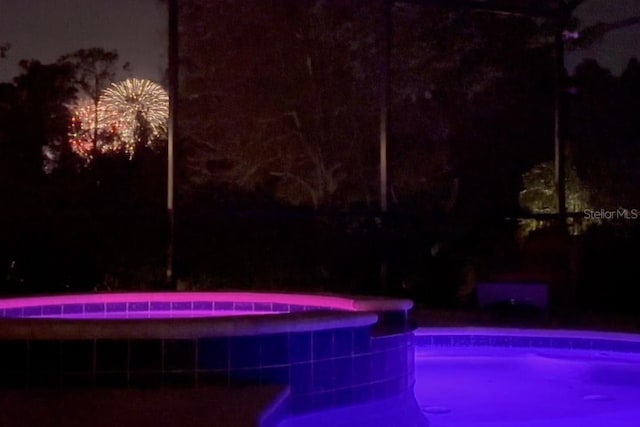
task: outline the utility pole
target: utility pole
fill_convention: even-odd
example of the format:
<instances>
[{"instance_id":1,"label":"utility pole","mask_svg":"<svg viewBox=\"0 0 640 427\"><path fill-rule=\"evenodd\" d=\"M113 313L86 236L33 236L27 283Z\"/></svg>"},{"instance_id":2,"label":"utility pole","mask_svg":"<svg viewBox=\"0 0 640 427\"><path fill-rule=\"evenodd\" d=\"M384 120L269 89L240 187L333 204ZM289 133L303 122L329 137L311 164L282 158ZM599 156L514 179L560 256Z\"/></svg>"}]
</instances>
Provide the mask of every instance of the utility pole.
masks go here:
<instances>
[{"instance_id":1,"label":"utility pole","mask_svg":"<svg viewBox=\"0 0 640 427\"><path fill-rule=\"evenodd\" d=\"M168 63L169 74L168 78L169 82L169 115L167 149L167 208L168 234L166 268L166 286L169 288L175 288L175 275L174 271L175 255L175 223L174 200L174 146L176 137L177 119L178 75L178 0L169 0L168 20L169 30L169 42Z\"/></svg>"},{"instance_id":2,"label":"utility pole","mask_svg":"<svg viewBox=\"0 0 640 427\"><path fill-rule=\"evenodd\" d=\"M559 11L559 15L554 42L555 67L554 74L555 78L554 99L554 151L555 183L557 191L557 203L559 220L561 229L566 229L566 158L566 138L564 130L564 117L563 98L566 87L565 76L564 45L564 38L563 34L564 26L564 19L562 11Z\"/></svg>"},{"instance_id":3,"label":"utility pole","mask_svg":"<svg viewBox=\"0 0 640 427\"><path fill-rule=\"evenodd\" d=\"M566 181L566 156L567 148L565 100L567 88L565 58L565 33L575 9L582 4L585 0L560 0L556 12L555 20L554 51L555 60L554 65L555 86L554 91L554 155L555 177L559 225L561 230L567 231Z\"/></svg>"},{"instance_id":4,"label":"utility pole","mask_svg":"<svg viewBox=\"0 0 640 427\"><path fill-rule=\"evenodd\" d=\"M387 150L388 126L388 110L390 86L389 76L391 47L392 15L392 10L393 0L383 0L382 25L380 41L380 47L382 51L380 86L379 133L379 155L380 163L379 167L380 183L380 209L382 214L386 213L388 209L388 173Z\"/></svg>"}]
</instances>

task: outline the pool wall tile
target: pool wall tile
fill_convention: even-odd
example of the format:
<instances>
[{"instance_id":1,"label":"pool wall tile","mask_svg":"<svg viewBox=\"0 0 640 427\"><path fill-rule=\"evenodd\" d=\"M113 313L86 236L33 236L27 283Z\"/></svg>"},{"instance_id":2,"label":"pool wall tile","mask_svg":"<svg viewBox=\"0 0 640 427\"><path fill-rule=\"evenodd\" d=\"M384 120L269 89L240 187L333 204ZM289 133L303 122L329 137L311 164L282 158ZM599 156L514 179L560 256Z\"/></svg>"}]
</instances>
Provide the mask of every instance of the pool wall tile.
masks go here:
<instances>
[{"instance_id":1,"label":"pool wall tile","mask_svg":"<svg viewBox=\"0 0 640 427\"><path fill-rule=\"evenodd\" d=\"M221 338L205 338L197 340L197 362L199 370L210 370L229 369L229 358L230 354L229 338L223 337Z\"/></svg>"},{"instance_id":2,"label":"pool wall tile","mask_svg":"<svg viewBox=\"0 0 640 427\"><path fill-rule=\"evenodd\" d=\"M352 363L353 381L354 385L368 384L371 382L372 374L372 358L370 354L364 354L362 355L355 356L351 359Z\"/></svg>"},{"instance_id":3,"label":"pool wall tile","mask_svg":"<svg viewBox=\"0 0 640 427\"><path fill-rule=\"evenodd\" d=\"M511 341L512 337L510 336L493 336L491 340L491 345L497 347L511 347Z\"/></svg>"},{"instance_id":4,"label":"pool wall tile","mask_svg":"<svg viewBox=\"0 0 640 427\"><path fill-rule=\"evenodd\" d=\"M289 334L289 338L290 342L289 351L290 363L306 362L312 360L312 338L310 333L300 332L302 333L293 333Z\"/></svg>"},{"instance_id":5,"label":"pool wall tile","mask_svg":"<svg viewBox=\"0 0 640 427\"><path fill-rule=\"evenodd\" d=\"M127 304L125 303L107 303L106 306L106 312L110 313L115 312L126 312L127 310Z\"/></svg>"},{"instance_id":6,"label":"pool wall tile","mask_svg":"<svg viewBox=\"0 0 640 427\"><path fill-rule=\"evenodd\" d=\"M332 369L334 377L334 384L336 389L352 387L353 383L353 371L352 360L351 356L346 358L340 358L332 360Z\"/></svg>"},{"instance_id":7,"label":"pool wall tile","mask_svg":"<svg viewBox=\"0 0 640 427\"><path fill-rule=\"evenodd\" d=\"M222 370L214 370L203 372L197 372L197 381L199 385L206 385L225 386L229 385L229 369L224 369Z\"/></svg>"},{"instance_id":8,"label":"pool wall tile","mask_svg":"<svg viewBox=\"0 0 640 427\"><path fill-rule=\"evenodd\" d=\"M104 313L106 310L106 305L103 303L88 303L84 305L84 312L87 313Z\"/></svg>"},{"instance_id":9,"label":"pool wall tile","mask_svg":"<svg viewBox=\"0 0 640 427\"><path fill-rule=\"evenodd\" d=\"M333 369L333 360L322 360L320 361L315 361L313 364L313 391L314 393L331 390L335 388L335 373Z\"/></svg>"},{"instance_id":10,"label":"pool wall tile","mask_svg":"<svg viewBox=\"0 0 640 427\"><path fill-rule=\"evenodd\" d=\"M176 387L180 388L191 387L196 384L196 377L194 371L174 372L164 371L162 378L162 385L168 387Z\"/></svg>"},{"instance_id":11,"label":"pool wall tile","mask_svg":"<svg viewBox=\"0 0 640 427\"><path fill-rule=\"evenodd\" d=\"M129 348L128 341L118 340L96 340L95 345L96 350L95 351L96 371L101 372L126 372L129 366Z\"/></svg>"},{"instance_id":12,"label":"pool wall tile","mask_svg":"<svg viewBox=\"0 0 640 427\"><path fill-rule=\"evenodd\" d=\"M171 302L165 301L151 301L150 304L150 311L170 311L171 309Z\"/></svg>"},{"instance_id":13,"label":"pool wall tile","mask_svg":"<svg viewBox=\"0 0 640 427\"><path fill-rule=\"evenodd\" d=\"M334 331L334 357L340 357L351 356L353 353L353 328L342 328Z\"/></svg>"},{"instance_id":14,"label":"pool wall tile","mask_svg":"<svg viewBox=\"0 0 640 427\"><path fill-rule=\"evenodd\" d=\"M463 335L461 336L455 336L451 338L451 345L459 347L469 347L471 344L471 338L472 337Z\"/></svg>"},{"instance_id":15,"label":"pool wall tile","mask_svg":"<svg viewBox=\"0 0 640 427\"><path fill-rule=\"evenodd\" d=\"M171 303L171 310L174 311L185 311L192 310L192 303L189 301L175 301Z\"/></svg>"},{"instance_id":16,"label":"pool wall tile","mask_svg":"<svg viewBox=\"0 0 640 427\"><path fill-rule=\"evenodd\" d=\"M193 310L202 311L213 311L214 307L214 305L212 301L194 301L193 304Z\"/></svg>"},{"instance_id":17,"label":"pool wall tile","mask_svg":"<svg viewBox=\"0 0 640 427\"><path fill-rule=\"evenodd\" d=\"M163 358L162 351L162 341L157 339L149 340L136 339L134 340L130 340L129 351L129 368L130 372L161 371Z\"/></svg>"},{"instance_id":18,"label":"pool wall tile","mask_svg":"<svg viewBox=\"0 0 640 427\"><path fill-rule=\"evenodd\" d=\"M272 306L272 311L277 312L281 312L285 313L290 311L290 307L289 304L277 303L273 303Z\"/></svg>"},{"instance_id":19,"label":"pool wall tile","mask_svg":"<svg viewBox=\"0 0 640 427\"><path fill-rule=\"evenodd\" d=\"M27 317L37 316L41 316L42 314L43 307L41 306L34 306L30 307L25 307L23 311L23 315Z\"/></svg>"},{"instance_id":20,"label":"pool wall tile","mask_svg":"<svg viewBox=\"0 0 640 427\"><path fill-rule=\"evenodd\" d=\"M45 305L47 306L43 306L43 315L58 315L62 314L62 305Z\"/></svg>"},{"instance_id":21,"label":"pool wall tile","mask_svg":"<svg viewBox=\"0 0 640 427\"><path fill-rule=\"evenodd\" d=\"M196 370L196 344L195 340L181 339L165 339L163 345L163 371L177 371L179 370L192 371Z\"/></svg>"},{"instance_id":22,"label":"pool wall tile","mask_svg":"<svg viewBox=\"0 0 640 427\"><path fill-rule=\"evenodd\" d=\"M233 311L234 307L234 303L232 302L222 302L216 301L214 304L214 310L219 311Z\"/></svg>"},{"instance_id":23,"label":"pool wall tile","mask_svg":"<svg viewBox=\"0 0 640 427\"><path fill-rule=\"evenodd\" d=\"M452 344L452 337L450 336L433 336L432 339L432 345L437 346L443 346L450 347Z\"/></svg>"},{"instance_id":24,"label":"pool wall tile","mask_svg":"<svg viewBox=\"0 0 640 427\"><path fill-rule=\"evenodd\" d=\"M28 344L26 341L10 340L5 341L0 341L0 356L2 359L2 363L0 363L0 373L22 373L27 371L28 351Z\"/></svg>"},{"instance_id":25,"label":"pool wall tile","mask_svg":"<svg viewBox=\"0 0 640 427\"><path fill-rule=\"evenodd\" d=\"M291 391L293 396L310 393L313 389L313 365L310 363L303 363L301 364L295 364L290 366Z\"/></svg>"},{"instance_id":26,"label":"pool wall tile","mask_svg":"<svg viewBox=\"0 0 640 427\"><path fill-rule=\"evenodd\" d=\"M125 372L108 372L110 373L97 372L95 376L95 383L97 387L102 388L123 388L129 386L128 378L128 374Z\"/></svg>"},{"instance_id":27,"label":"pool wall tile","mask_svg":"<svg viewBox=\"0 0 640 427\"><path fill-rule=\"evenodd\" d=\"M60 341L45 340L47 341L34 341L30 342L28 359L29 363L28 368L30 373L59 373L60 369Z\"/></svg>"},{"instance_id":28,"label":"pool wall tile","mask_svg":"<svg viewBox=\"0 0 640 427\"><path fill-rule=\"evenodd\" d=\"M233 305L233 311L251 312L255 310L254 309L253 303L249 302L234 302Z\"/></svg>"},{"instance_id":29,"label":"pool wall tile","mask_svg":"<svg viewBox=\"0 0 640 427\"><path fill-rule=\"evenodd\" d=\"M230 363L231 369L250 368L260 367L260 340L258 336L249 336L247 337L231 337L229 341L230 343Z\"/></svg>"},{"instance_id":30,"label":"pool wall tile","mask_svg":"<svg viewBox=\"0 0 640 427\"><path fill-rule=\"evenodd\" d=\"M528 341L528 347L530 347L547 348L551 346L551 341L549 338L545 337L527 337Z\"/></svg>"},{"instance_id":31,"label":"pool wall tile","mask_svg":"<svg viewBox=\"0 0 640 427\"><path fill-rule=\"evenodd\" d=\"M163 384L163 375L161 371L152 371L148 372L134 371L129 373L129 387L133 388L150 389L155 389L160 388Z\"/></svg>"},{"instance_id":32,"label":"pool wall tile","mask_svg":"<svg viewBox=\"0 0 640 427\"><path fill-rule=\"evenodd\" d=\"M61 385L63 387L80 388L84 388L93 387L95 383L95 377L93 373L65 373L63 372L60 379Z\"/></svg>"},{"instance_id":33,"label":"pool wall tile","mask_svg":"<svg viewBox=\"0 0 640 427\"><path fill-rule=\"evenodd\" d=\"M459 338L465 335L457 335L420 335L415 338L416 345L421 346L439 346L443 343L447 342L447 338L451 338L452 343L463 343L470 339L471 345L476 346L489 346L519 348L539 348L575 350L584 351L604 351L634 353L640 353L640 342L636 341L573 337L516 336L467 335L465 339Z\"/></svg>"},{"instance_id":34,"label":"pool wall tile","mask_svg":"<svg viewBox=\"0 0 640 427\"><path fill-rule=\"evenodd\" d=\"M22 389L26 388L28 383L28 379L26 371L20 372L0 372L0 390L5 389Z\"/></svg>"},{"instance_id":35,"label":"pool wall tile","mask_svg":"<svg viewBox=\"0 0 640 427\"><path fill-rule=\"evenodd\" d=\"M149 302L130 302L127 304L127 308L128 312L136 312L149 311Z\"/></svg>"},{"instance_id":36,"label":"pool wall tile","mask_svg":"<svg viewBox=\"0 0 640 427\"><path fill-rule=\"evenodd\" d=\"M19 308L10 308L5 310L5 317L12 318L18 318L23 317L23 308L21 307Z\"/></svg>"},{"instance_id":37,"label":"pool wall tile","mask_svg":"<svg viewBox=\"0 0 640 427\"><path fill-rule=\"evenodd\" d=\"M234 386L249 385L256 385L260 383L260 368L250 368L248 369L231 369L229 372L229 377L230 385Z\"/></svg>"},{"instance_id":38,"label":"pool wall tile","mask_svg":"<svg viewBox=\"0 0 640 427\"><path fill-rule=\"evenodd\" d=\"M368 327L353 328L353 354L359 354L368 353L371 349L371 329Z\"/></svg>"},{"instance_id":39,"label":"pool wall tile","mask_svg":"<svg viewBox=\"0 0 640 427\"><path fill-rule=\"evenodd\" d=\"M94 370L94 358L95 350L93 341L83 340L75 340L71 341L63 341L60 343L61 349L61 371L69 373L92 373Z\"/></svg>"},{"instance_id":40,"label":"pool wall tile","mask_svg":"<svg viewBox=\"0 0 640 427\"><path fill-rule=\"evenodd\" d=\"M258 302L253 304L254 306L254 311L259 312L269 312L276 311L272 309L272 304L270 303L260 303Z\"/></svg>"},{"instance_id":41,"label":"pool wall tile","mask_svg":"<svg viewBox=\"0 0 640 427\"><path fill-rule=\"evenodd\" d=\"M522 336L512 336L510 339L510 346L516 348L527 348L531 346L531 342L530 337Z\"/></svg>"},{"instance_id":42,"label":"pool wall tile","mask_svg":"<svg viewBox=\"0 0 640 427\"><path fill-rule=\"evenodd\" d=\"M80 314L84 312L84 304L64 304L62 307L63 314Z\"/></svg>"},{"instance_id":43,"label":"pool wall tile","mask_svg":"<svg viewBox=\"0 0 640 427\"><path fill-rule=\"evenodd\" d=\"M289 334L272 334L259 337L260 347L260 366L274 366L287 365L289 362Z\"/></svg>"},{"instance_id":44,"label":"pool wall tile","mask_svg":"<svg viewBox=\"0 0 640 427\"><path fill-rule=\"evenodd\" d=\"M59 388L61 385L61 376L59 371L45 371L41 372L30 372L30 375L28 377L28 386L31 388Z\"/></svg>"},{"instance_id":45,"label":"pool wall tile","mask_svg":"<svg viewBox=\"0 0 640 427\"><path fill-rule=\"evenodd\" d=\"M312 331L312 338L313 342L312 346L313 360L325 360L333 358L333 341L334 335L332 330L320 330L318 331Z\"/></svg>"},{"instance_id":46,"label":"pool wall tile","mask_svg":"<svg viewBox=\"0 0 640 427\"><path fill-rule=\"evenodd\" d=\"M290 380L290 370L289 366L280 366L278 367L264 367L260 368L260 380L261 384L289 384Z\"/></svg>"}]
</instances>

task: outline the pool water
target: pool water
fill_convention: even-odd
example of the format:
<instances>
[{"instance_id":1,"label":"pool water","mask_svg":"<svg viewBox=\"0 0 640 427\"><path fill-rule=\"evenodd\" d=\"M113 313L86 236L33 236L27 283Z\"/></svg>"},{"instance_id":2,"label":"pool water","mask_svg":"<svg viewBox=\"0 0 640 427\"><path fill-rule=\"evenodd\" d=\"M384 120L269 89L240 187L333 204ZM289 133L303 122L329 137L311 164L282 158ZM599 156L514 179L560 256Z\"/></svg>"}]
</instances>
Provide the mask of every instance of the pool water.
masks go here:
<instances>
[{"instance_id":1,"label":"pool water","mask_svg":"<svg viewBox=\"0 0 640 427\"><path fill-rule=\"evenodd\" d=\"M416 346L416 377L415 394L418 404L429 420L431 427L634 427L640 425L640 354L577 350L496 348L486 347L454 347L444 348Z\"/></svg>"}]
</instances>

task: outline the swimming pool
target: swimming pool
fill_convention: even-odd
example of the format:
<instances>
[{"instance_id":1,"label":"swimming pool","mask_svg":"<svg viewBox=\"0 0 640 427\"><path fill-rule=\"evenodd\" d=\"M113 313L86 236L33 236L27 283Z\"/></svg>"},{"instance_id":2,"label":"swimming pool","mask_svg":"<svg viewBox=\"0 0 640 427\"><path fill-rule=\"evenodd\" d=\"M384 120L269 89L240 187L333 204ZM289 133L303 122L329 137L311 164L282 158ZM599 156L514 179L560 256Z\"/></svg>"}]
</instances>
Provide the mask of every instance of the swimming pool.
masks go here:
<instances>
[{"instance_id":1,"label":"swimming pool","mask_svg":"<svg viewBox=\"0 0 640 427\"><path fill-rule=\"evenodd\" d=\"M127 390L174 389L199 391L211 386L227 387L234 393L241 387L282 385L282 393L257 415L261 427L389 426L408 427L533 427L636 426L640 415L640 336L632 334L549 330L469 328L421 328L413 331L407 317L412 302L404 300L317 295L253 293L184 293L77 294L72 296L0 299L0 390L52 390L47 396L56 396L56 390ZM15 404L25 401L17 394Z\"/></svg>"},{"instance_id":2,"label":"swimming pool","mask_svg":"<svg viewBox=\"0 0 640 427\"><path fill-rule=\"evenodd\" d=\"M433 427L577 427L594 426L628 427L637 426L640 413L640 335L583 331L469 328L421 328L416 331L416 400Z\"/></svg>"}]
</instances>

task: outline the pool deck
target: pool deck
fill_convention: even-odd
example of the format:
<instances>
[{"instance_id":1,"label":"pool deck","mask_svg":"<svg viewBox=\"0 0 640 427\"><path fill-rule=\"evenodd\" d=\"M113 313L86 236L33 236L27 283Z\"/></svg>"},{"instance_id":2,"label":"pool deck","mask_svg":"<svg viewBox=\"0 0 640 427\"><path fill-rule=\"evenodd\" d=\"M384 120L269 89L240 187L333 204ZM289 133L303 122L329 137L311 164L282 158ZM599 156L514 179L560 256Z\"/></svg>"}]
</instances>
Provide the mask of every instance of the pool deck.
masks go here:
<instances>
[{"instance_id":1,"label":"pool deck","mask_svg":"<svg viewBox=\"0 0 640 427\"><path fill-rule=\"evenodd\" d=\"M468 326L515 327L545 329L591 330L595 331L640 333L640 315L636 315L611 314L579 311L570 309L559 312L539 313L535 315L516 313L493 312L486 310L470 310L436 309L416 307L411 314L411 319L417 327L457 327Z\"/></svg>"},{"instance_id":2,"label":"pool deck","mask_svg":"<svg viewBox=\"0 0 640 427\"><path fill-rule=\"evenodd\" d=\"M25 427L88 427L130 427L151 426L174 427L259 427L257 415L263 412L283 391L283 386L250 386L234 389L231 394L227 388L217 387L200 387L196 389L114 390L22 390L0 392L0 426Z\"/></svg>"}]
</instances>

